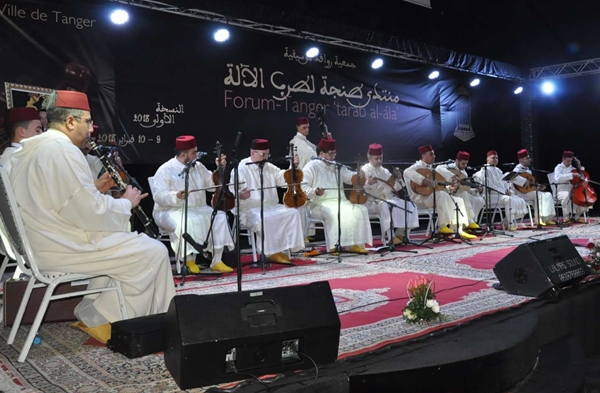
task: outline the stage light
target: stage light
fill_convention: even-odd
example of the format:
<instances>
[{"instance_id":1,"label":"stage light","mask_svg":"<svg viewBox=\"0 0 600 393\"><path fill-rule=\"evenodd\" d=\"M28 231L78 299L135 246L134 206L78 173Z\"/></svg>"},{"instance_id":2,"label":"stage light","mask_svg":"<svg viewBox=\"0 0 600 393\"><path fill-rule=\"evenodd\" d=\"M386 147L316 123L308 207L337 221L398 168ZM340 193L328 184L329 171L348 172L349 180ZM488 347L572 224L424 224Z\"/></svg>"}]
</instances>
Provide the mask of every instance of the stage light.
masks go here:
<instances>
[{"instance_id":1,"label":"stage light","mask_svg":"<svg viewBox=\"0 0 600 393\"><path fill-rule=\"evenodd\" d=\"M223 28L218 30L214 33L214 39L218 42L223 42L228 40L230 36L230 34L228 30Z\"/></svg>"},{"instance_id":2,"label":"stage light","mask_svg":"<svg viewBox=\"0 0 600 393\"><path fill-rule=\"evenodd\" d=\"M311 48L307 50L306 55L307 58L313 58L319 55L319 49L316 47L311 47Z\"/></svg>"},{"instance_id":3,"label":"stage light","mask_svg":"<svg viewBox=\"0 0 600 393\"><path fill-rule=\"evenodd\" d=\"M382 67L384 63L382 59L380 58L376 58L372 63L372 65L371 65L373 69L378 69Z\"/></svg>"},{"instance_id":4,"label":"stage light","mask_svg":"<svg viewBox=\"0 0 600 393\"><path fill-rule=\"evenodd\" d=\"M543 83L541 88L542 88L543 93L548 94L548 95L553 93L555 89L555 87L553 83L547 81Z\"/></svg>"},{"instance_id":5,"label":"stage light","mask_svg":"<svg viewBox=\"0 0 600 393\"><path fill-rule=\"evenodd\" d=\"M480 83L480 79L477 78L475 79L470 82L470 86L473 87L478 86Z\"/></svg>"},{"instance_id":6,"label":"stage light","mask_svg":"<svg viewBox=\"0 0 600 393\"><path fill-rule=\"evenodd\" d=\"M434 79L438 78L440 74L438 71L434 71L430 73L428 77L433 80Z\"/></svg>"},{"instance_id":7,"label":"stage light","mask_svg":"<svg viewBox=\"0 0 600 393\"><path fill-rule=\"evenodd\" d=\"M519 94L523 92L523 87L520 86L518 87L514 90L514 94Z\"/></svg>"},{"instance_id":8,"label":"stage light","mask_svg":"<svg viewBox=\"0 0 600 393\"><path fill-rule=\"evenodd\" d=\"M113 23L116 24L120 25L126 23L129 19L129 17L128 12L122 9L117 9L111 13L110 18Z\"/></svg>"}]
</instances>

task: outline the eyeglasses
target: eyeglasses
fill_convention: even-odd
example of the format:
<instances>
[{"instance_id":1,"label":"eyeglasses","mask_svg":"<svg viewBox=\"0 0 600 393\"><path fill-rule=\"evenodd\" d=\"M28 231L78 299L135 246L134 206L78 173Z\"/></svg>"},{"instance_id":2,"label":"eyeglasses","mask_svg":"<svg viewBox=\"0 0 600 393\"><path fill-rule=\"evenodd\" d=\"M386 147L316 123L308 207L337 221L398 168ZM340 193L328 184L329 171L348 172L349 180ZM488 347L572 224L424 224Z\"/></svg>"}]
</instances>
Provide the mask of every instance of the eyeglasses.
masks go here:
<instances>
[{"instance_id":1,"label":"eyeglasses","mask_svg":"<svg viewBox=\"0 0 600 393\"><path fill-rule=\"evenodd\" d=\"M271 154L269 153L263 153L256 151L255 152L255 153L266 159L271 157Z\"/></svg>"},{"instance_id":2,"label":"eyeglasses","mask_svg":"<svg viewBox=\"0 0 600 393\"><path fill-rule=\"evenodd\" d=\"M330 151L326 153L328 155L332 157L335 157L337 153L336 151Z\"/></svg>"},{"instance_id":3,"label":"eyeglasses","mask_svg":"<svg viewBox=\"0 0 600 393\"><path fill-rule=\"evenodd\" d=\"M72 116L77 119L84 120L87 124L87 125L91 127L93 125L93 121L90 117L90 119L83 119L82 117L76 116Z\"/></svg>"}]
</instances>

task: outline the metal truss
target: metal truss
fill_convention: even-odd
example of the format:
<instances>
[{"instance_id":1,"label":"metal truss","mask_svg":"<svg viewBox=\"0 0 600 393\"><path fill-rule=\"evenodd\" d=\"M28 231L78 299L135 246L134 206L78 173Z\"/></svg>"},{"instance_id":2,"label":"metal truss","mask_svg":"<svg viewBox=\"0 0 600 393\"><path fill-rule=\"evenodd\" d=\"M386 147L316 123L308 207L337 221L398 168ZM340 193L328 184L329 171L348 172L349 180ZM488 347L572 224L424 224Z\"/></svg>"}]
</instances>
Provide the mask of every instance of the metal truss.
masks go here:
<instances>
[{"instance_id":1,"label":"metal truss","mask_svg":"<svg viewBox=\"0 0 600 393\"><path fill-rule=\"evenodd\" d=\"M256 22L250 20L230 17L209 11L191 8L187 8L173 5L158 1L150 0L108 0L108 1L174 14L250 29L275 34L338 46L366 52L370 52L410 61L462 71L509 80L522 81L522 78L505 76L494 75L454 66L441 62L437 62L433 61L429 58L415 54L393 49L348 40L336 37L322 35L306 31L302 31L292 28Z\"/></svg>"},{"instance_id":2,"label":"metal truss","mask_svg":"<svg viewBox=\"0 0 600 393\"><path fill-rule=\"evenodd\" d=\"M533 81L541 79L558 79L588 75L600 73L600 58L592 59L580 61L547 66L530 69L529 81Z\"/></svg>"}]
</instances>

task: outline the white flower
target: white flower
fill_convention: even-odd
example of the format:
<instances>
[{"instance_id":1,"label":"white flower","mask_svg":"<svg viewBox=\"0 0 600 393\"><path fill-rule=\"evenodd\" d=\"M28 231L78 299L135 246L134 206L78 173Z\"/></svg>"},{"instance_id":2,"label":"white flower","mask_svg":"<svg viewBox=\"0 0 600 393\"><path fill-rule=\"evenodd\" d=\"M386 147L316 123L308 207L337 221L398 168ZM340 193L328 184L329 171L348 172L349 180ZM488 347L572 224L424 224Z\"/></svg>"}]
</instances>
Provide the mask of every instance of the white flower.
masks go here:
<instances>
[{"instance_id":1,"label":"white flower","mask_svg":"<svg viewBox=\"0 0 600 393\"><path fill-rule=\"evenodd\" d=\"M409 317L413 314L412 313L411 310L407 309L403 312L403 314L404 316Z\"/></svg>"},{"instance_id":2,"label":"white flower","mask_svg":"<svg viewBox=\"0 0 600 393\"><path fill-rule=\"evenodd\" d=\"M439 313L440 312L440 308L439 305L435 305L432 307L432 311L435 313Z\"/></svg>"},{"instance_id":3,"label":"white flower","mask_svg":"<svg viewBox=\"0 0 600 393\"><path fill-rule=\"evenodd\" d=\"M430 299L426 301L426 307L431 308L438 302L434 301L436 300Z\"/></svg>"},{"instance_id":4,"label":"white flower","mask_svg":"<svg viewBox=\"0 0 600 393\"><path fill-rule=\"evenodd\" d=\"M595 256L600 258L600 252L597 252L596 254L597 255Z\"/></svg>"},{"instance_id":5,"label":"white flower","mask_svg":"<svg viewBox=\"0 0 600 393\"><path fill-rule=\"evenodd\" d=\"M413 320L417 318L417 317L416 315L411 313L408 317L407 315L408 319Z\"/></svg>"}]
</instances>

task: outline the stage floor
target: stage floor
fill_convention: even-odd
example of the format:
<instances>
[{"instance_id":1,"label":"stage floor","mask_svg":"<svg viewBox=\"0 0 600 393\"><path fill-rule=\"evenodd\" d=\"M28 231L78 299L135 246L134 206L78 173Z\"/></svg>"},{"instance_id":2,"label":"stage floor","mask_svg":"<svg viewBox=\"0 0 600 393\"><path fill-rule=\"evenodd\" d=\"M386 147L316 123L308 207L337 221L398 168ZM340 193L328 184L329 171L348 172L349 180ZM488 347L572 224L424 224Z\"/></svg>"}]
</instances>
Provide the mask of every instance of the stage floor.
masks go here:
<instances>
[{"instance_id":1,"label":"stage floor","mask_svg":"<svg viewBox=\"0 0 600 393\"><path fill-rule=\"evenodd\" d=\"M363 255L343 254L341 263L333 256L306 257L299 255L293 259L297 267L271 267L263 274L260 268L244 268L242 285L243 291L304 284L325 280L330 283L341 322L341 330L338 360L359 359L368 353L378 353L391 345L427 335L452 326L462 325L486 315L517 308L532 299L508 294L491 287L497 281L492 270L495 263L519 245L525 242L566 235L577 245L585 245L589 239L600 238L600 227L595 221L588 225L580 224L564 228L510 232L515 237L489 236L482 240L478 239L469 244L442 243L433 245L432 249L409 247L419 252L415 254L400 252ZM5 344L10 328L0 329L0 391L123 392L164 392L180 391L165 367L162 353L131 360L97 345L82 332L69 328L67 323L47 323L41 328L42 344L32 348L26 363L17 363L16 359L26 333L25 329L21 329L13 348ZM408 299L406 285L409 280L422 275L433 280L445 322L422 325L407 324L401 317L402 310ZM177 294L211 294L237 291L236 273L215 280L207 281L190 278L183 287L177 287ZM584 247L576 247L586 257L588 250ZM211 323L210 315L206 316L207 323Z\"/></svg>"}]
</instances>

